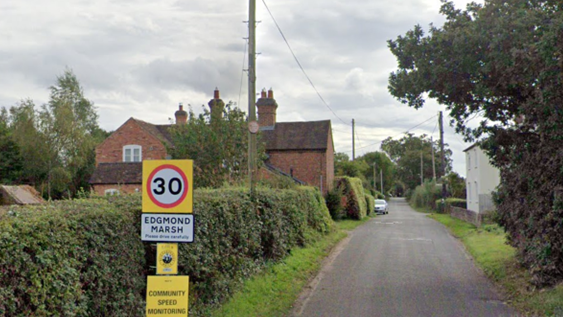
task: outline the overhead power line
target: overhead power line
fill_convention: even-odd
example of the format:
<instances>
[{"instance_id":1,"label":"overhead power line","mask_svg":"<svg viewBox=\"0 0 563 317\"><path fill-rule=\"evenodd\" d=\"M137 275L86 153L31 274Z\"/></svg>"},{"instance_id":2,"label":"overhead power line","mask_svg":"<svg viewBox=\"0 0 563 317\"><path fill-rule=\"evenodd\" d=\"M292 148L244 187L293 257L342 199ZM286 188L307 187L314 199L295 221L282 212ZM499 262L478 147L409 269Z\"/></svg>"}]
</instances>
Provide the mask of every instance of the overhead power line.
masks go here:
<instances>
[{"instance_id":1,"label":"overhead power line","mask_svg":"<svg viewBox=\"0 0 563 317\"><path fill-rule=\"evenodd\" d=\"M394 135L396 136L391 137L392 139L401 135L405 134L418 127L424 124L437 117L439 115L434 115L428 119L410 128L406 131L400 134ZM363 147L357 148L360 149L368 147L382 143L384 141L381 141L367 145Z\"/></svg>"},{"instance_id":2,"label":"overhead power line","mask_svg":"<svg viewBox=\"0 0 563 317\"><path fill-rule=\"evenodd\" d=\"M302 66L296 55L290 45L288 41L277 22L265 1L266 0L262 0L263 3L270 16L283 39L291 53L298 66L301 70L312 87L320 99L324 104L332 113L338 119L343 123L349 126L350 124L347 123L338 116L328 104L322 96L308 75Z\"/></svg>"}]
</instances>

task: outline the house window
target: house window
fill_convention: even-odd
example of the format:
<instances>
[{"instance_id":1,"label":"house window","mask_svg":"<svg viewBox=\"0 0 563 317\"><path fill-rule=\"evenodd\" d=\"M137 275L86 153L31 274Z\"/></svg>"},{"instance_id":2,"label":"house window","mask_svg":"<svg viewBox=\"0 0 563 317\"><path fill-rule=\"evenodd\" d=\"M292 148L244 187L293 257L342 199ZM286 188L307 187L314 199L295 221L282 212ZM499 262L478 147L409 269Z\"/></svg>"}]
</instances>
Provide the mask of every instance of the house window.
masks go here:
<instances>
[{"instance_id":1,"label":"house window","mask_svg":"<svg viewBox=\"0 0 563 317\"><path fill-rule=\"evenodd\" d=\"M469 151L467 154L467 165L469 171L471 168L471 155Z\"/></svg>"},{"instance_id":2,"label":"house window","mask_svg":"<svg viewBox=\"0 0 563 317\"><path fill-rule=\"evenodd\" d=\"M474 184L475 200L478 201L479 195L478 189L478 185L476 181Z\"/></svg>"},{"instance_id":3,"label":"house window","mask_svg":"<svg viewBox=\"0 0 563 317\"><path fill-rule=\"evenodd\" d=\"M110 196L119 195L119 190L117 189L106 189L104 192L104 193L106 196Z\"/></svg>"},{"instance_id":4,"label":"house window","mask_svg":"<svg viewBox=\"0 0 563 317\"><path fill-rule=\"evenodd\" d=\"M141 162L142 160L142 147L139 145L125 145L123 148L123 162Z\"/></svg>"},{"instance_id":5,"label":"house window","mask_svg":"<svg viewBox=\"0 0 563 317\"><path fill-rule=\"evenodd\" d=\"M467 197L470 202L472 199L471 183L468 182L467 185Z\"/></svg>"}]
</instances>

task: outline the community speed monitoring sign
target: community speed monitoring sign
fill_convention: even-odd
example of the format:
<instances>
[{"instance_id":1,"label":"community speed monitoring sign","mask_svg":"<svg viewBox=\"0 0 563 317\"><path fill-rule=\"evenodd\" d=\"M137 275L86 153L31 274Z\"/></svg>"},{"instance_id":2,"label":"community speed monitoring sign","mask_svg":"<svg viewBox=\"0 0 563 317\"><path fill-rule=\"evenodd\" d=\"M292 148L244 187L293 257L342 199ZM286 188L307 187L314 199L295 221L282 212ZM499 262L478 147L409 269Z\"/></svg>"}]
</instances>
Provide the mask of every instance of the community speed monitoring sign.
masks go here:
<instances>
[{"instance_id":1,"label":"community speed monitoring sign","mask_svg":"<svg viewBox=\"0 0 563 317\"><path fill-rule=\"evenodd\" d=\"M152 213L192 213L193 205L193 160L145 160L143 163L143 188L142 211Z\"/></svg>"}]
</instances>

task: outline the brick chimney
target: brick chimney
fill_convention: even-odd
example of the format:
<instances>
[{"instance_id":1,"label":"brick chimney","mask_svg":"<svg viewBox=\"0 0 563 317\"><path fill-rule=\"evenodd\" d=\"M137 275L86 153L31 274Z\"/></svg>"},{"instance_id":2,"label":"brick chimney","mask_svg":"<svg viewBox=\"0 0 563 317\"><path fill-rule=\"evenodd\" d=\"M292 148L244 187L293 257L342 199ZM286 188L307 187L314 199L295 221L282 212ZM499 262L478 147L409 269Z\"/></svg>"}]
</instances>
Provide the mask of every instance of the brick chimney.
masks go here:
<instances>
[{"instance_id":1,"label":"brick chimney","mask_svg":"<svg viewBox=\"0 0 563 317\"><path fill-rule=\"evenodd\" d=\"M214 98L209 101L208 106L210 107L211 115L211 122L213 122L217 120L221 120L225 104L220 98L220 94L218 89L216 88L214 91Z\"/></svg>"},{"instance_id":2,"label":"brick chimney","mask_svg":"<svg viewBox=\"0 0 563 317\"><path fill-rule=\"evenodd\" d=\"M176 124L186 124L188 115L186 111L183 110L183 106L181 102L179 105L179 111L178 109L175 113Z\"/></svg>"},{"instance_id":3,"label":"brick chimney","mask_svg":"<svg viewBox=\"0 0 563 317\"><path fill-rule=\"evenodd\" d=\"M264 88L261 93L261 98L259 98L256 104L258 111L258 122L260 127L275 126L276 120L276 111L278 106L274 98L272 89L268 90L267 94Z\"/></svg>"}]
</instances>

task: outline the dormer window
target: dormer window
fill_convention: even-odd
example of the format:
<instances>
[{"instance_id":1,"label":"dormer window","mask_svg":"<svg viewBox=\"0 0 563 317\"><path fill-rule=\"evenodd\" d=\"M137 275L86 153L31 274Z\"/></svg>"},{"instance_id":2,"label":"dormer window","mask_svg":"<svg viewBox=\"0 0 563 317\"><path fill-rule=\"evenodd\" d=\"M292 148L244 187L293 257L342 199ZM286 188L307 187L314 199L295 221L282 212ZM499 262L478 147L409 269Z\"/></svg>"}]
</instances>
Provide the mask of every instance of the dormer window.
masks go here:
<instances>
[{"instance_id":1,"label":"dormer window","mask_svg":"<svg viewBox=\"0 0 563 317\"><path fill-rule=\"evenodd\" d=\"M141 162L142 160L142 147L139 145L125 145L123 148L123 162Z\"/></svg>"}]
</instances>

